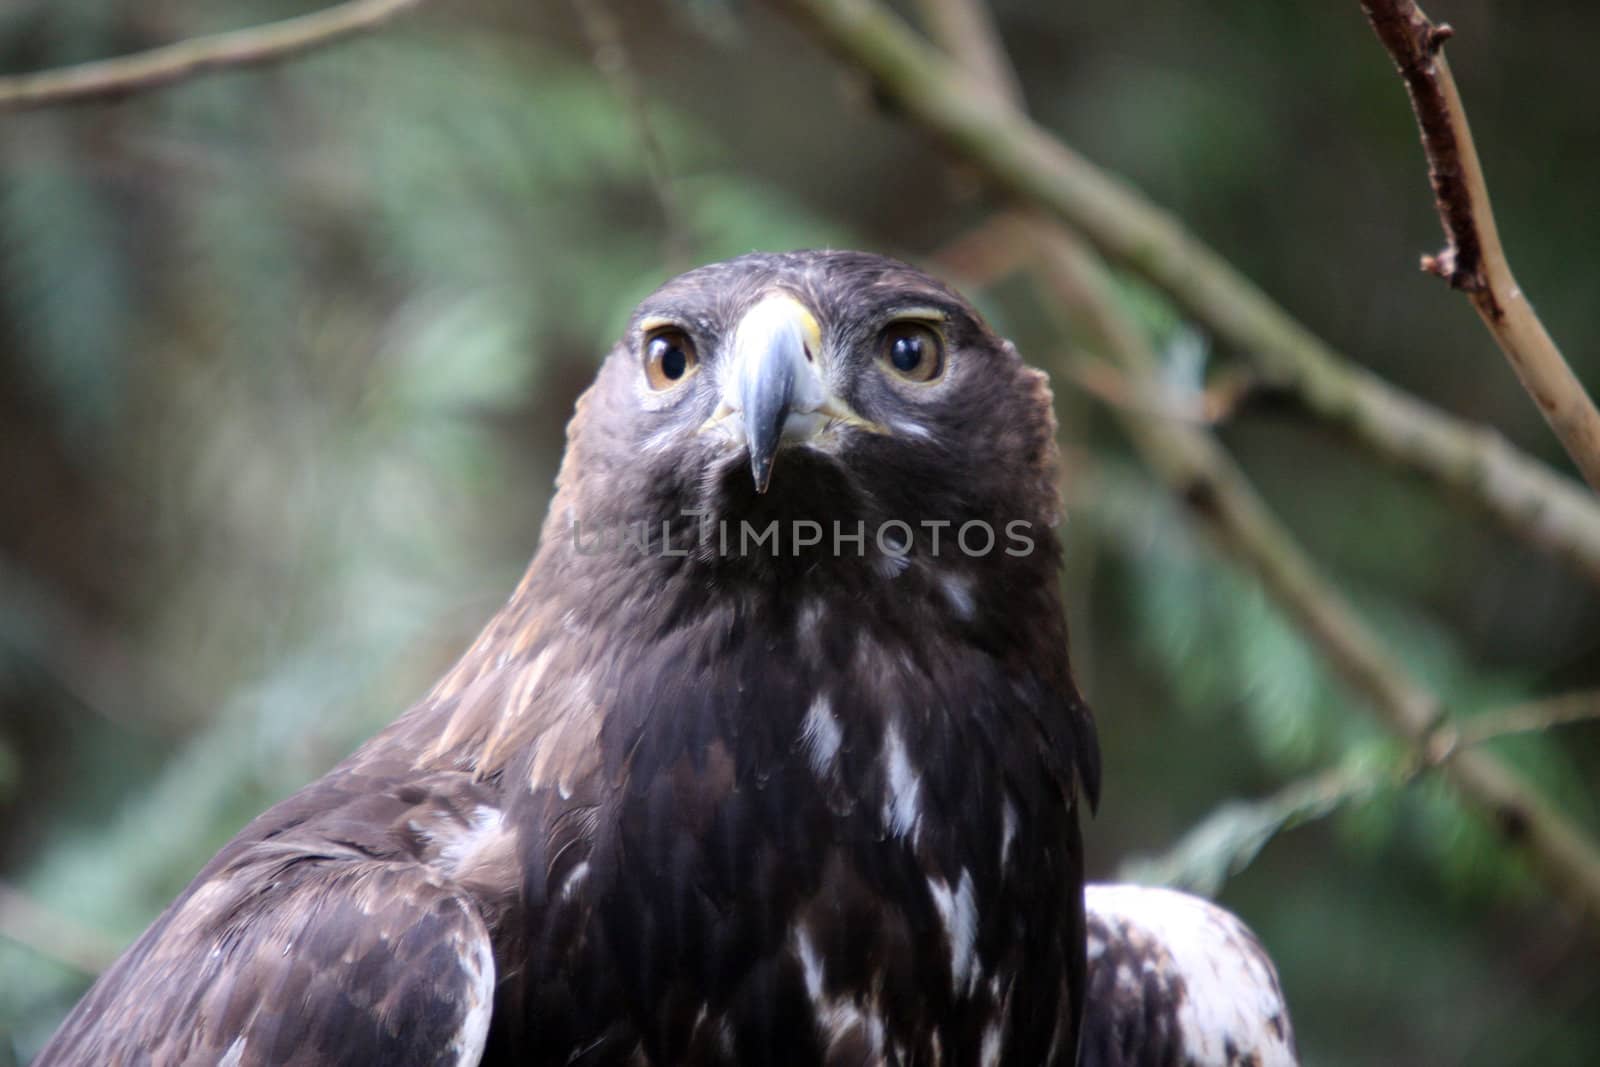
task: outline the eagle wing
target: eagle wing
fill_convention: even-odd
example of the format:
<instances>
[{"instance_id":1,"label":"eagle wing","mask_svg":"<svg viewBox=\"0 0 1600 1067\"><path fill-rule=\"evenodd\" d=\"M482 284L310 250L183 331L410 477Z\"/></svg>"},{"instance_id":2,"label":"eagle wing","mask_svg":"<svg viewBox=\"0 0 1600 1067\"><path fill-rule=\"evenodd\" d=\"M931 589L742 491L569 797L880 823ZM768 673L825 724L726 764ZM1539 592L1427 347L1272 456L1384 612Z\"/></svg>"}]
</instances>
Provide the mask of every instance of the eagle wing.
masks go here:
<instances>
[{"instance_id":1,"label":"eagle wing","mask_svg":"<svg viewBox=\"0 0 1600 1067\"><path fill-rule=\"evenodd\" d=\"M225 1067L282 1067L340 1062L409 1067L461 1067L478 1063L488 1034L496 975L489 930L470 896L426 858L368 840L342 841L315 821L252 840L249 830L220 855L82 1000L38 1058L35 1065L216 1064ZM398 827L428 836L429 825L418 817L403 817Z\"/></svg>"}]
</instances>

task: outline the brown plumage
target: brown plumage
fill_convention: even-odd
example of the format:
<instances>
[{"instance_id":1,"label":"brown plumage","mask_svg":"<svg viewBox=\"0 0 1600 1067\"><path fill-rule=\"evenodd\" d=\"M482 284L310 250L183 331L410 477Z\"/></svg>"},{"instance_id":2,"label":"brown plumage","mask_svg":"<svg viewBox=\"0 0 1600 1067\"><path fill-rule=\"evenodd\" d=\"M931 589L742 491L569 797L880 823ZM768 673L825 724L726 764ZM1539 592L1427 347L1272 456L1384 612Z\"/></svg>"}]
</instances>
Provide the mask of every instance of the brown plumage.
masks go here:
<instances>
[{"instance_id":1,"label":"brown plumage","mask_svg":"<svg viewBox=\"0 0 1600 1067\"><path fill-rule=\"evenodd\" d=\"M1047 385L957 294L904 264L854 252L748 256L682 275L645 300L580 403L538 554L509 602L425 699L334 770L248 825L83 999L38 1063L415 1064L530 1063L1072 1063L1085 984L1079 803L1099 788L1093 727L1071 679L1059 592L1054 428Z\"/></svg>"}]
</instances>

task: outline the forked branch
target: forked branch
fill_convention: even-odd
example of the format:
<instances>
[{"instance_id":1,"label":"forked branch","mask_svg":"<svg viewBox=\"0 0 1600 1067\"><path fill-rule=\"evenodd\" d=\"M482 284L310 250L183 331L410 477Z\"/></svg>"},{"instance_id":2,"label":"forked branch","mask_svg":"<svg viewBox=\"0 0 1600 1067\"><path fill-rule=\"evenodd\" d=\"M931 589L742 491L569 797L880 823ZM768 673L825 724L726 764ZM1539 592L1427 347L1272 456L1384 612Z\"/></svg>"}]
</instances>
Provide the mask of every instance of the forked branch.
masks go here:
<instances>
[{"instance_id":1,"label":"forked branch","mask_svg":"<svg viewBox=\"0 0 1600 1067\"><path fill-rule=\"evenodd\" d=\"M1410 95L1428 162L1430 178L1447 243L1439 253L1422 257L1422 267L1466 293L1539 409L1591 487L1600 492L1600 414L1513 277L1499 237L1483 173L1456 83L1440 48L1453 33L1449 25L1432 23L1413 0L1361 0L1361 5L1382 44L1394 60Z\"/></svg>"}]
</instances>

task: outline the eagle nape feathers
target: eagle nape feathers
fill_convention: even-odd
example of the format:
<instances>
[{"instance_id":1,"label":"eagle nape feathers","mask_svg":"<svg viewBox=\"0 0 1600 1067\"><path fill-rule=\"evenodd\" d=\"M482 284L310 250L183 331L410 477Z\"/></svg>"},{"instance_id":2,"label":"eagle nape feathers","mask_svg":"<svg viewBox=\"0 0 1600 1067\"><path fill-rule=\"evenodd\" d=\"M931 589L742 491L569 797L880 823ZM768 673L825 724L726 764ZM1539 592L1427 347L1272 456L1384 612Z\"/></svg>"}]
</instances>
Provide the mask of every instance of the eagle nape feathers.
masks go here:
<instances>
[{"instance_id":1,"label":"eagle nape feathers","mask_svg":"<svg viewBox=\"0 0 1600 1067\"><path fill-rule=\"evenodd\" d=\"M1097 802L1101 776L1093 721L1070 672L1062 601L1055 426L1048 383L955 292L912 267L871 254L819 251L752 255L687 272L646 298L579 403L537 554L511 598L426 697L338 766L247 825L88 992L36 1064L372 1065L575 1064L1039 1065L1240 1064L1293 1064L1293 1038L1269 960L1236 919L1181 894L1103 886L1085 891L1079 814Z\"/></svg>"}]
</instances>

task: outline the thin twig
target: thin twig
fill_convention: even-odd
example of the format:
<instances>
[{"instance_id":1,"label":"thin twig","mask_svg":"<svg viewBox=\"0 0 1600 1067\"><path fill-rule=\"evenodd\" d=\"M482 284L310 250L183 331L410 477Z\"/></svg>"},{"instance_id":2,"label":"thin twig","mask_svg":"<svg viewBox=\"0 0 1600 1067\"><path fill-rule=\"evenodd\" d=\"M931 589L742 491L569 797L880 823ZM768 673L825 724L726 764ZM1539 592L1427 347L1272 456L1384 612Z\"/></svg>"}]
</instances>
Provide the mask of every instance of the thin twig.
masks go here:
<instances>
[{"instance_id":1,"label":"thin twig","mask_svg":"<svg viewBox=\"0 0 1600 1067\"><path fill-rule=\"evenodd\" d=\"M354 0L322 11L261 26L187 40L127 56L27 74L0 77L0 112L5 112L118 97L164 87L209 72L271 64L373 29L424 0Z\"/></svg>"},{"instance_id":2,"label":"thin twig","mask_svg":"<svg viewBox=\"0 0 1600 1067\"><path fill-rule=\"evenodd\" d=\"M1212 427L1232 419L1262 388L1255 376L1235 370L1223 372L1202 386L1176 388L1168 383L1154 391L1117 368L1112 354L1096 335L1081 339L1083 345L1101 359L1063 356L1060 361L1072 383L1102 403ZM1020 212L1000 211L936 250L930 258L944 275L971 289L988 289L1015 275L1036 269L1034 243L1040 239L1058 240L1059 225L1054 220ZM940 8L966 6L958 1L938 0ZM1111 328L1109 323L1098 323L1096 330Z\"/></svg>"},{"instance_id":3,"label":"thin twig","mask_svg":"<svg viewBox=\"0 0 1600 1067\"><path fill-rule=\"evenodd\" d=\"M1060 362L1073 383L1106 405L1201 426L1215 426L1227 420L1238 408L1250 392L1251 384L1246 380L1235 377L1223 379L1200 390L1177 390L1132 377L1112 364L1101 359L1063 358Z\"/></svg>"},{"instance_id":4,"label":"thin twig","mask_svg":"<svg viewBox=\"0 0 1600 1067\"><path fill-rule=\"evenodd\" d=\"M607 0L573 0L573 4L591 49L595 65L627 110L644 157L647 174L661 214L664 236L662 250L667 273L679 273L692 266L692 251L687 230L678 204L666 155L650 116L648 99L627 50L619 23Z\"/></svg>"},{"instance_id":5,"label":"thin twig","mask_svg":"<svg viewBox=\"0 0 1600 1067\"><path fill-rule=\"evenodd\" d=\"M1099 170L962 72L928 58L928 45L877 0L787 0L787 5L848 62L868 73L905 116L940 138L999 187L1044 210L1083 234L1103 255L1154 282L1221 340L1254 362L1266 386L1290 391L1313 413L1345 431L1378 454L1437 481L1478 506L1517 535L1573 563L1592 580L1600 583L1600 503L1576 484L1513 449L1496 434L1453 417L1393 387L1342 356L1281 309L1233 267L1124 182Z\"/></svg>"},{"instance_id":6,"label":"thin twig","mask_svg":"<svg viewBox=\"0 0 1600 1067\"><path fill-rule=\"evenodd\" d=\"M1118 866L1118 880L1179 888L1213 898L1229 879L1243 872L1269 843L1281 833L1330 816L1352 802L1373 795L1386 785L1404 782L1393 773L1381 775L1360 767L1338 767L1292 782L1263 798L1252 800L1230 800L1218 806L1180 836L1168 849L1156 855L1134 855Z\"/></svg>"},{"instance_id":7,"label":"thin twig","mask_svg":"<svg viewBox=\"0 0 1600 1067\"><path fill-rule=\"evenodd\" d=\"M1600 720L1600 690L1573 693L1482 714L1441 730L1431 752L1397 766L1392 761L1378 765L1334 768L1294 782L1259 800L1225 802L1188 830L1171 848L1154 857L1134 857L1120 867L1119 878L1179 886L1211 897L1227 878L1242 872L1271 840L1284 831L1330 816L1348 804L1387 789L1403 788L1462 750L1503 738L1586 721Z\"/></svg>"},{"instance_id":8,"label":"thin twig","mask_svg":"<svg viewBox=\"0 0 1600 1067\"><path fill-rule=\"evenodd\" d=\"M1449 723L1440 700L1397 659L1264 504L1232 459L1204 428L1124 410L1119 413L1138 449L1224 549L1250 570L1349 686L1367 698L1382 723L1420 755L1431 752L1439 729ZM1494 822L1508 842L1522 851L1555 894L1600 930L1600 847L1488 752L1457 748L1439 767L1463 796ZM1094 255L1058 226L1039 232L1037 244L1043 275L1054 293L1088 319L1103 343L1130 374L1154 380L1159 363L1140 332L1120 308L1108 275ZM974 18L988 17L975 0ZM910 101L904 101L910 114L919 113Z\"/></svg>"},{"instance_id":9,"label":"thin twig","mask_svg":"<svg viewBox=\"0 0 1600 1067\"><path fill-rule=\"evenodd\" d=\"M1019 228L1028 225L1018 212L1002 210L991 214L977 224L938 247L928 258L944 273L976 288L988 288L1028 266L1031 254L1026 242L1019 240Z\"/></svg>"},{"instance_id":10,"label":"thin twig","mask_svg":"<svg viewBox=\"0 0 1600 1067\"><path fill-rule=\"evenodd\" d=\"M1591 486L1600 491L1600 414L1516 282L1499 237L1482 168L1456 83L1440 48L1454 32L1448 25L1432 23L1412 0L1360 0L1363 10L1406 84L1418 122L1436 202L1448 244L1440 253L1422 257L1423 268L1466 293L1559 440Z\"/></svg>"}]
</instances>

